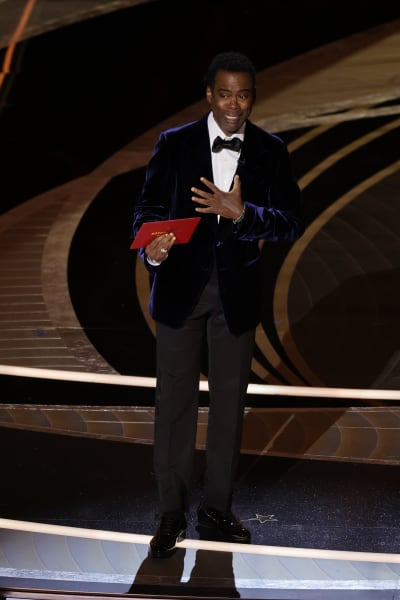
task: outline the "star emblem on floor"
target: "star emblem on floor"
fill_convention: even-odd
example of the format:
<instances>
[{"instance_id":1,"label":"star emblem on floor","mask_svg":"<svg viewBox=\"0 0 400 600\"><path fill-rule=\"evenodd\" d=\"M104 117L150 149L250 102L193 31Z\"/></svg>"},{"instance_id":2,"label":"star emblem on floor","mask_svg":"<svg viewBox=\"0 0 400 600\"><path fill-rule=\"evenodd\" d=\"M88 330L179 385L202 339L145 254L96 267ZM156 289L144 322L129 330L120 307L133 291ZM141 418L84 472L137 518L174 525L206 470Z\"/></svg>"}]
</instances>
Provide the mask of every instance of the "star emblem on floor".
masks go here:
<instances>
[{"instance_id":1,"label":"star emblem on floor","mask_svg":"<svg viewBox=\"0 0 400 600\"><path fill-rule=\"evenodd\" d=\"M267 522L276 522L278 521L273 514L265 515L260 514L256 513L255 517L253 517L246 520L249 521L255 520L262 524L266 523Z\"/></svg>"}]
</instances>

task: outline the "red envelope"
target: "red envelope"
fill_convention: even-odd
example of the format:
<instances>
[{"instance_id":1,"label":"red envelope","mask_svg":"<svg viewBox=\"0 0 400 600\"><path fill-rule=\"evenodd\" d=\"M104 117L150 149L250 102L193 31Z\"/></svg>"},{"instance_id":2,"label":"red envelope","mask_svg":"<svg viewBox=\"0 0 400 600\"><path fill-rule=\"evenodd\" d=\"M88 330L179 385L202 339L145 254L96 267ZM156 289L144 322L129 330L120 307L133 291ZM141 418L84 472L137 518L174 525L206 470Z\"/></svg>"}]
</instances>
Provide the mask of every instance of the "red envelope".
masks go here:
<instances>
[{"instance_id":1,"label":"red envelope","mask_svg":"<svg viewBox=\"0 0 400 600\"><path fill-rule=\"evenodd\" d=\"M167 220L160 221L146 222L142 224L135 238L130 247L132 249L146 247L154 238L166 233L173 233L176 237L175 244L183 244L188 242L199 222L201 217L190 217L192 218L187 218Z\"/></svg>"}]
</instances>

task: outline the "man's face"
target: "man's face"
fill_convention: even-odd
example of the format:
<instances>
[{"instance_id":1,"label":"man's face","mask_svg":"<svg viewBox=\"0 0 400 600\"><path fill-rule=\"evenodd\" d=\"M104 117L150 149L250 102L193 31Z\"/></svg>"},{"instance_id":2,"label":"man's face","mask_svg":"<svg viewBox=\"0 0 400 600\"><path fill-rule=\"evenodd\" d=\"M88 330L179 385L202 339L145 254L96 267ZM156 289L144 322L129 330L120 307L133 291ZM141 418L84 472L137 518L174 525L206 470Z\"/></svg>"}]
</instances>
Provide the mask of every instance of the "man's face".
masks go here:
<instances>
[{"instance_id":1,"label":"man's face","mask_svg":"<svg viewBox=\"0 0 400 600\"><path fill-rule=\"evenodd\" d=\"M230 136L244 131L244 122L249 117L254 101L254 92L251 76L245 72L232 72L219 70L216 75L214 88L207 86L206 93L206 97L211 107L215 120L226 136Z\"/></svg>"}]
</instances>

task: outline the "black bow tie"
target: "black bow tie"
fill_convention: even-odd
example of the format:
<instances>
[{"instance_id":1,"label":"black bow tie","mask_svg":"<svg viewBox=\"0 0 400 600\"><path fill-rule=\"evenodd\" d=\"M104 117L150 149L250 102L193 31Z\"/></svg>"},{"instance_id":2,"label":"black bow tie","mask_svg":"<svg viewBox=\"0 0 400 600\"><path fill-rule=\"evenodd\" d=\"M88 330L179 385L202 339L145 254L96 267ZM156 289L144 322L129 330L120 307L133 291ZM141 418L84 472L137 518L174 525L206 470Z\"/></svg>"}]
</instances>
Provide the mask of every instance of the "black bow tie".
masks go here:
<instances>
[{"instance_id":1,"label":"black bow tie","mask_svg":"<svg viewBox=\"0 0 400 600\"><path fill-rule=\"evenodd\" d=\"M233 139L225 140L221 139L221 137L217 136L214 141L212 147L212 152L220 152L224 148L232 150L236 152L240 152L242 141L237 137L231 138Z\"/></svg>"}]
</instances>

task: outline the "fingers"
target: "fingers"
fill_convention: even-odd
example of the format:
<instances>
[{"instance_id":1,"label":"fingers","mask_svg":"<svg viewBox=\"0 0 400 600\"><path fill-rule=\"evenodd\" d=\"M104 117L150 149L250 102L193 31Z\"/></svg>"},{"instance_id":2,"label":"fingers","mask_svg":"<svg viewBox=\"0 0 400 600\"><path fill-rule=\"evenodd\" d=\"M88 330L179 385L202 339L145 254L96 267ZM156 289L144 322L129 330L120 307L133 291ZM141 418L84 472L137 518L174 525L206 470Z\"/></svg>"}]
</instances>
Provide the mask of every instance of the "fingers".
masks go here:
<instances>
[{"instance_id":1,"label":"fingers","mask_svg":"<svg viewBox=\"0 0 400 600\"><path fill-rule=\"evenodd\" d=\"M192 187L191 191L196 195L192 196L192 201L204 206L202 208L198 207L195 208L196 212L207 213L209 212L214 213L218 213L218 207L220 203L218 196L222 191L210 181L202 176L199 180L203 183L208 187L210 191L207 191L196 187Z\"/></svg>"},{"instance_id":2,"label":"fingers","mask_svg":"<svg viewBox=\"0 0 400 600\"><path fill-rule=\"evenodd\" d=\"M168 233L159 236L154 240L146 247L145 252L147 256L150 260L159 262L160 263L164 261L168 258L168 254L176 239L175 235L172 233Z\"/></svg>"},{"instance_id":3,"label":"fingers","mask_svg":"<svg viewBox=\"0 0 400 600\"><path fill-rule=\"evenodd\" d=\"M196 195L192 196L192 201L202 206L195 208L196 212L205 214L209 213L216 214L233 219L237 216L238 210L242 210L243 203L241 196L241 184L239 176L235 174L232 189L229 191L223 191L204 177L200 178L201 182L205 184L211 191L207 191L193 186L190 190Z\"/></svg>"},{"instance_id":4,"label":"fingers","mask_svg":"<svg viewBox=\"0 0 400 600\"><path fill-rule=\"evenodd\" d=\"M212 201L215 196L212 194L203 190L198 189L198 188L193 187L192 186L191 191L196 195L192 196L192 200L198 202L202 204L208 204Z\"/></svg>"},{"instance_id":5,"label":"fingers","mask_svg":"<svg viewBox=\"0 0 400 600\"><path fill-rule=\"evenodd\" d=\"M196 187L192 187L191 191L196 195L191 198L200 203L204 204L216 198L216 194L223 194L227 192L224 192L213 183L201 176L200 180L208 187L210 191L207 191ZM241 184L239 176L235 175L232 189L230 193L236 193L240 192Z\"/></svg>"},{"instance_id":6,"label":"fingers","mask_svg":"<svg viewBox=\"0 0 400 600\"><path fill-rule=\"evenodd\" d=\"M215 193L217 191L219 191L219 188L212 182L206 178L204 177L200 177L200 181L210 189L212 193Z\"/></svg>"},{"instance_id":7,"label":"fingers","mask_svg":"<svg viewBox=\"0 0 400 600\"><path fill-rule=\"evenodd\" d=\"M156 252L158 252L158 259L163 261L167 259L169 251L177 238L173 234L166 234L158 237L155 241L157 242L156 247Z\"/></svg>"},{"instance_id":8,"label":"fingers","mask_svg":"<svg viewBox=\"0 0 400 600\"><path fill-rule=\"evenodd\" d=\"M236 174L234 177L232 191L236 192L240 192L241 188L241 183L239 175Z\"/></svg>"},{"instance_id":9,"label":"fingers","mask_svg":"<svg viewBox=\"0 0 400 600\"><path fill-rule=\"evenodd\" d=\"M197 196L192 198L192 199L199 202L203 204L207 204L211 200L213 199L215 194L221 191L216 185L207 179L201 176L200 181L211 191L208 191L194 187L191 188L191 191Z\"/></svg>"}]
</instances>

